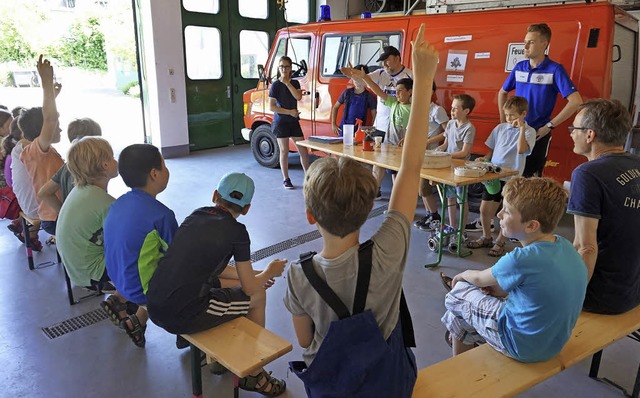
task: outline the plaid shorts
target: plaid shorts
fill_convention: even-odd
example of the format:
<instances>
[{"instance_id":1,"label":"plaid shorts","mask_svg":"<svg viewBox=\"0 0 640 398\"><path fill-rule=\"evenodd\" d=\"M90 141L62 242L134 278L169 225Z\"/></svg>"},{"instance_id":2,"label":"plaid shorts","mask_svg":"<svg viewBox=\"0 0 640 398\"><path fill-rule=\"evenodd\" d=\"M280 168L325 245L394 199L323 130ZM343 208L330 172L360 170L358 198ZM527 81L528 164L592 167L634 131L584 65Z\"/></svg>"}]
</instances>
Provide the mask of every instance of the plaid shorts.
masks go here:
<instances>
[{"instance_id":1,"label":"plaid shorts","mask_svg":"<svg viewBox=\"0 0 640 398\"><path fill-rule=\"evenodd\" d=\"M479 288L466 282L458 282L452 291L445 296L445 306L447 310L441 320L454 338L461 341L466 345L471 345L485 342L504 355L508 354L501 340L498 330L498 318L505 303L503 299L484 294Z\"/></svg>"}]
</instances>

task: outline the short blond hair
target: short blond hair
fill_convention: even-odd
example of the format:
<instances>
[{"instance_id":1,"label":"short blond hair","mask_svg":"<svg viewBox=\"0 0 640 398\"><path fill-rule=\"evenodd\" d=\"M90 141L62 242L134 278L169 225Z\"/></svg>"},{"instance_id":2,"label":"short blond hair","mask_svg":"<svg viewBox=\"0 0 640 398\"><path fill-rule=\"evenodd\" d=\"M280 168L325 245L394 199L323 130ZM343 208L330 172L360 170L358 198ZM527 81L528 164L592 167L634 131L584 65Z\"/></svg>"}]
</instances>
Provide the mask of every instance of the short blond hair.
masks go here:
<instances>
[{"instance_id":1,"label":"short blond hair","mask_svg":"<svg viewBox=\"0 0 640 398\"><path fill-rule=\"evenodd\" d=\"M97 122L90 118L78 118L69 123L67 129L67 133L69 142L73 142L75 140L87 136L101 136L102 134L101 127Z\"/></svg>"},{"instance_id":2,"label":"short blond hair","mask_svg":"<svg viewBox=\"0 0 640 398\"><path fill-rule=\"evenodd\" d=\"M533 177L529 178L519 177L515 177L506 183L502 192L503 198L521 214L522 222L526 222L536 220L540 223L540 228L543 233L550 233L554 231L566 210L568 195L562 186L556 181L550 178L542 177Z\"/></svg>"},{"instance_id":3,"label":"short blond hair","mask_svg":"<svg viewBox=\"0 0 640 398\"><path fill-rule=\"evenodd\" d=\"M378 191L378 185L370 170L353 159L342 157L338 159L326 157L315 161L309 168L306 174L304 185L304 191L305 205L321 227L329 233L342 238L351 233L358 230L365 222L372 208L374 199Z\"/></svg>"},{"instance_id":4,"label":"short blond hair","mask_svg":"<svg viewBox=\"0 0 640 398\"><path fill-rule=\"evenodd\" d=\"M104 163L113 160L114 156L112 148L108 141L102 138L89 136L81 138L73 143L68 153L67 160L67 166L74 179L75 185L80 186L90 185L100 178L105 176L105 172Z\"/></svg>"}]
</instances>

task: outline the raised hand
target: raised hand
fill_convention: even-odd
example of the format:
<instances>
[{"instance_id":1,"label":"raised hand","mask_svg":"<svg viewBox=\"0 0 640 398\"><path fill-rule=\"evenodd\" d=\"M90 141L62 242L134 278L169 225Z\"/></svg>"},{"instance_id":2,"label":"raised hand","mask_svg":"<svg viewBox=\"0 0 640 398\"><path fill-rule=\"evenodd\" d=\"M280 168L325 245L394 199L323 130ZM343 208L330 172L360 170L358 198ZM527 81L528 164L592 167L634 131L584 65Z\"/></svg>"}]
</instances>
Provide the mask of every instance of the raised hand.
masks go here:
<instances>
[{"instance_id":1,"label":"raised hand","mask_svg":"<svg viewBox=\"0 0 640 398\"><path fill-rule=\"evenodd\" d=\"M519 128L524 126L525 124L524 119L524 115L520 115L520 116L511 122L512 127Z\"/></svg>"},{"instance_id":2,"label":"raised hand","mask_svg":"<svg viewBox=\"0 0 640 398\"><path fill-rule=\"evenodd\" d=\"M350 67L343 67L339 69L344 76L363 80L365 75L366 75L365 71L361 69L357 69Z\"/></svg>"},{"instance_id":3,"label":"raised hand","mask_svg":"<svg viewBox=\"0 0 640 398\"><path fill-rule=\"evenodd\" d=\"M62 89L62 84L58 82L55 82L54 85L54 94L57 99L57 95L58 96Z\"/></svg>"},{"instance_id":4,"label":"raised hand","mask_svg":"<svg viewBox=\"0 0 640 398\"><path fill-rule=\"evenodd\" d=\"M432 45L424 39L425 27L424 23L420 25L419 30L415 39L412 43L412 66L414 75L419 75L430 78L434 78L438 62L438 53Z\"/></svg>"},{"instance_id":5,"label":"raised hand","mask_svg":"<svg viewBox=\"0 0 640 398\"><path fill-rule=\"evenodd\" d=\"M43 59L43 55L41 54L38 59L37 64L37 69L41 79L42 84L53 84L53 68L50 63L48 59Z\"/></svg>"}]
</instances>

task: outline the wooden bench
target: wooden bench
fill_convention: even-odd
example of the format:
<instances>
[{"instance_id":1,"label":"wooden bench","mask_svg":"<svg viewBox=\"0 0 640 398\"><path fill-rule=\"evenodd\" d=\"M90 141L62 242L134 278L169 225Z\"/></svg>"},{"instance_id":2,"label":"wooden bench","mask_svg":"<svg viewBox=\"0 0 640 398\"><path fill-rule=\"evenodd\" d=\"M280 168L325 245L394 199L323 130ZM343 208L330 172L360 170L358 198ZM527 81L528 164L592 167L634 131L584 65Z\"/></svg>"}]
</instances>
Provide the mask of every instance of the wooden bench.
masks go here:
<instances>
[{"instance_id":1,"label":"wooden bench","mask_svg":"<svg viewBox=\"0 0 640 398\"><path fill-rule=\"evenodd\" d=\"M202 398L202 387L201 364L203 351L207 356L207 360L214 359L234 374L234 397L238 398L238 388L239 378L245 377L292 350L292 344L244 317L240 317L211 329L193 334L185 334L181 336L191 343L191 355L192 389L194 398Z\"/></svg>"},{"instance_id":2,"label":"wooden bench","mask_svg":"<svg viewBox=\"0 0 640 398\"><path fill-rule=\"evenodd\" d=\"M475 398L488 397L511 397L526 390L590 356L593 355L589 377L597 378L602 350L614 342L632 333L638 338L637 330L640 329L640 306L622 315L601 315L584 312L580 315L570 339L561 352L556 357L544 362L524 364L499 353L486 344L454 357L445 360L420 370L413 394L413 398L434 397L442 398L475 396ZM640 367L636 377L631 397L637 398L640 391Z\"/></svg>"}]
</instances>

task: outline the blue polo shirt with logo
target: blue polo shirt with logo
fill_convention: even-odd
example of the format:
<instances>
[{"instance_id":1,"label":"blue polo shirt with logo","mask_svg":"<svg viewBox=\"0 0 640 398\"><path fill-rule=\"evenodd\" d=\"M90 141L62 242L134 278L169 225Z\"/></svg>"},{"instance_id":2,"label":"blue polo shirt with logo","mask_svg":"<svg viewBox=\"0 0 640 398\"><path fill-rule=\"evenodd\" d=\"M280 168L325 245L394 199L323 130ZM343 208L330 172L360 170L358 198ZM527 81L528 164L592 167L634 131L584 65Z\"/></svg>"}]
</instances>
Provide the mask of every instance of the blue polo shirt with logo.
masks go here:
<instances>
[{"instance_id":1,"label":"blue polo shirt with logo","mask_svg":"<svg viewBox=\"0 0 640 398\"><path fill-rule=\"evenodd\" d=\"M558 92L565 98L578 90L561 64L552 61L548 56L545 60L536 67L532 68L528 59L518 62L502 86L503 90L509 92L515 89L515 95L526 98L529 103L529 110L524 120L532 127L537 129L543 126L551 120L551 115L556 102Z\"/></svg>"}]
</instances>

